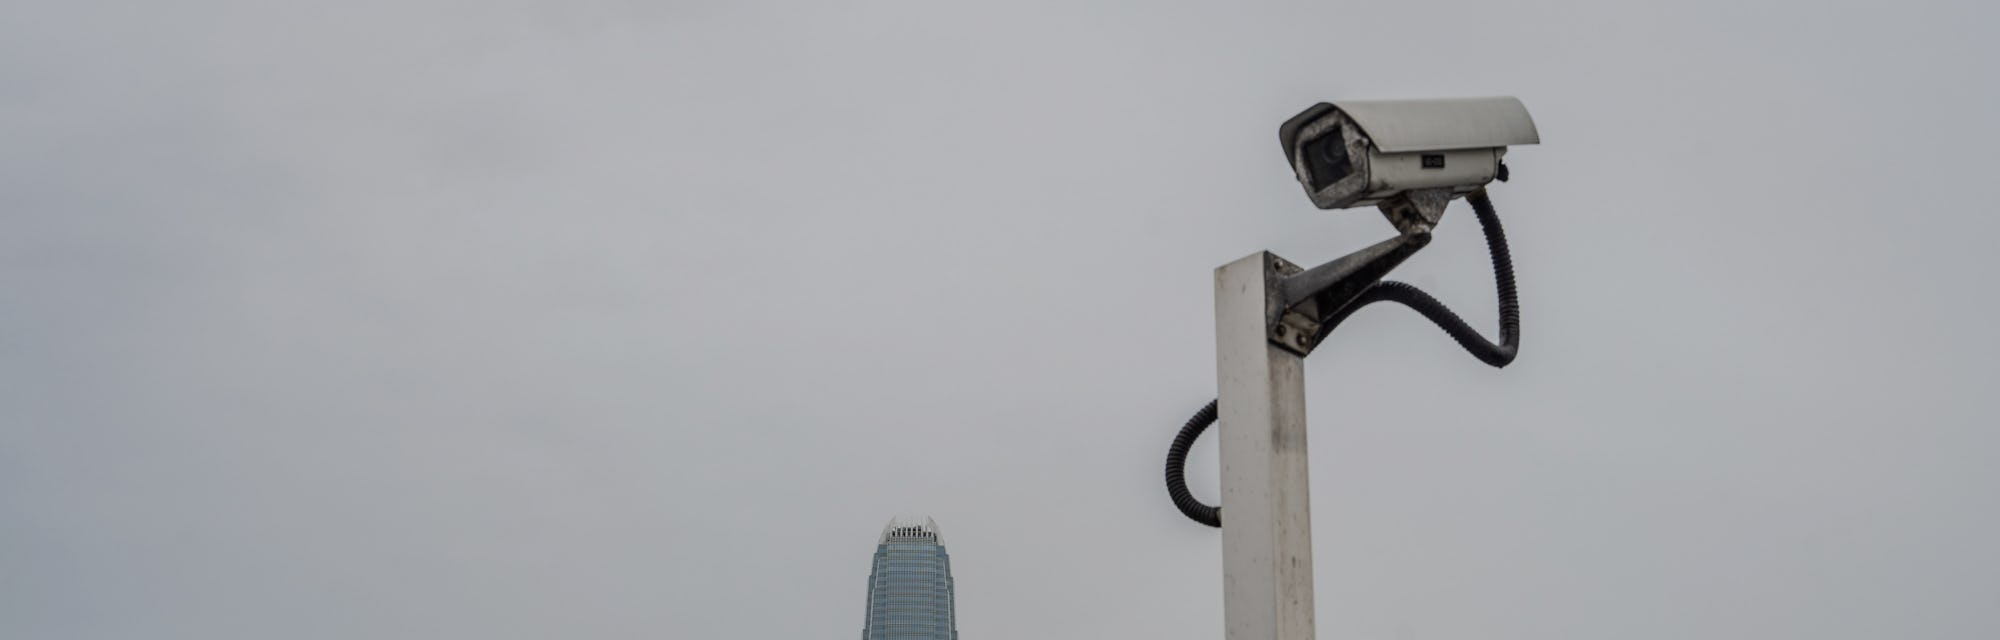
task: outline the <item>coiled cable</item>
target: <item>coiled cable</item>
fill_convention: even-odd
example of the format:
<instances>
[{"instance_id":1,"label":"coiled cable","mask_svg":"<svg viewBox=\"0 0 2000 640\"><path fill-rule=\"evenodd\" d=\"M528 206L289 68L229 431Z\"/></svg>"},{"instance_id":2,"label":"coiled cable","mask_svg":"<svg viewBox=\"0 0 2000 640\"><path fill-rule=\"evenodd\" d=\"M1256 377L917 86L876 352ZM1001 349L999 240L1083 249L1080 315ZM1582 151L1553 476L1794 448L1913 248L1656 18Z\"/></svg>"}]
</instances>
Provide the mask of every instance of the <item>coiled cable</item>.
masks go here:
<instances>
[{"instance_id":1,"label":"coiled cable","mask_svg":"<svg viewBox=\"0 0 2000 640\"><path fill-rule=\"evenodd\" d=\"M1479 360L1496 368L1508 366L1518 355L1520 312L1510 255L1504 231L1486 191L1481 189L1466 196L1483 229L1494 272L1499 303L1500 339L1497 344L1486 339L1440 301L1412 285L1395 281L1380 281L1363 290L1353 301L1324 320L1313 344L1319 344L1341 323L1361 308L1377 302L1395 302L1411 308L1430 320ZM1167 455L1165 473L1168 492L1177 509L1194 521L1213 527L1221 527L1221 507L1204 504L1192 496L1185 479L1186 457L1195 440L1217 420L1218 403L1212 400L1190 418L1175 437Z\"/></svg>"}]
</instances>

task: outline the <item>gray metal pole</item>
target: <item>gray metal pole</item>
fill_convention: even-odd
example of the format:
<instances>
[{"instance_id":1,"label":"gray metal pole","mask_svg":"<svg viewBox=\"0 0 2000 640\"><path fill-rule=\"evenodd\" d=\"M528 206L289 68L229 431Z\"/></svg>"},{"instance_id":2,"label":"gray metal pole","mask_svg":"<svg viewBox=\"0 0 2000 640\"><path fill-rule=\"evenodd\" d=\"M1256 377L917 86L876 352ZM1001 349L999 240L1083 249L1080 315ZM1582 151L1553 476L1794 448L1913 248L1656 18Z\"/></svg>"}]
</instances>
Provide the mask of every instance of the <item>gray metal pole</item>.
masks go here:
<instances>
[{"instance_id":1,"label":"gray metal pole","mask_svg":"<svg viewBox=\"0 0 2000 640\"><path fill-rule=\"evenodd\" d=\"M1226 640L1313 640L1315 631L1307 446L1302 357L1271 344L1268 332L1281 309L1279 259L1268 252L1260 252L1219 268L1216 273L1217 367L1222 498Z\"/></svg>"}]
</instances>

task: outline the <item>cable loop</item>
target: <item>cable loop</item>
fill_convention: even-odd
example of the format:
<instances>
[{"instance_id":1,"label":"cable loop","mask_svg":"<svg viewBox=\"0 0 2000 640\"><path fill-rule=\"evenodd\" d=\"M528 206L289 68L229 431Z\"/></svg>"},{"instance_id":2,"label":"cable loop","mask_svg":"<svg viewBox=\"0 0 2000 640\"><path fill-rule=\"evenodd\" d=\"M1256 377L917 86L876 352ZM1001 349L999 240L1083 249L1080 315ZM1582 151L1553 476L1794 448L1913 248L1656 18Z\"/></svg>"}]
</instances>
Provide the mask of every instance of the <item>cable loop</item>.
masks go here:
<instances>
[{"instance_id":1,"label":"cable loop","mask_svg":"<svg viewBox=\"0 0 2000 640\"><path fill-rule=\"evenodd\" d=\"M1485 338L1441 302L1413 285L1394 281L1380 281L1368 287L1352 302L1325 320L1315 342L1323 341L1337 326L1361 308L1377 302L1394 302L1409 307L1430 320L1479 360L1497 368L1510 365L1518 354L1520 331L1520 312L1511 259L1504 231L1486 191L1482 189L1466 196L1483 229L1494 272L1499 303L1500 339L1497 344ZM1195 440L1217 420L1218 402L1211 401L1191 417L1176 436L1168 452L1165 469L1168 492L1177 509L1192 520L1213 527L1221 527L1221 507L1200 503L1187 488L1185 477L1186 457Z\"/></svg>"}]
</instances>

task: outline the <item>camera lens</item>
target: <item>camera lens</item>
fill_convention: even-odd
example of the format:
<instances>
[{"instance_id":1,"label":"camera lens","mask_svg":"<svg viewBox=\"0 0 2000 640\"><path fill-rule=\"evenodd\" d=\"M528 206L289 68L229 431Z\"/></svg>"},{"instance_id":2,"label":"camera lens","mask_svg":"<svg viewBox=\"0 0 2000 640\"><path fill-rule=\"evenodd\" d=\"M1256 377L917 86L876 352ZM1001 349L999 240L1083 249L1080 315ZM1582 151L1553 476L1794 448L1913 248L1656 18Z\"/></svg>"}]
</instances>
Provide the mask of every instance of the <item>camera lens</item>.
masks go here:
<instances>
[{"instance_id":1,"label":"camera lens","mask_svg":"<svg viewBox=\"0 0 2000 640\"><path fill-rule=\"evenodd\" d=\"M1305 143L1302 148L1305 157L1311 185L1314 190L1324 189L1352 173L1352 167L1340 128L1335 128L1321 136Z\"/></svg>"}]
</instances>

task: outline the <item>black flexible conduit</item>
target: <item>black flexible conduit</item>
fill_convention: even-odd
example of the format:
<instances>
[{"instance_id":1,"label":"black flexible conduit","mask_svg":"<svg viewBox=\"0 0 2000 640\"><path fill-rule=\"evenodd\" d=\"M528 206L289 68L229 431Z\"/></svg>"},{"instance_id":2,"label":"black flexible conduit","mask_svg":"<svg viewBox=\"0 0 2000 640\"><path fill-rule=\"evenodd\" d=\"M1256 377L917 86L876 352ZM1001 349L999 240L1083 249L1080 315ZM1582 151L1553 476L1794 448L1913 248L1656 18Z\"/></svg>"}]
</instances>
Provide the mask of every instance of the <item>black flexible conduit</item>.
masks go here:
<instances>
[{"instance_id":1,"label":"black flexible conduit","mask_svg":"<svg viewBox=\"0 0 2000 640\"><path fill-rule=\"evenodd\" d=\"M1483 189L1466 196L1482 227L1493 265L1499 302L1500 340L1498 344L1488 341L1441 302L1412 285L1394 281L1381 281L1364 290L1355 300L1325 320L1318 336L1321 340L1356 311L1375 302L1395 302L1411 308L1432 321L1475 357L1496 368L1509 365L1518 354L1520 312L1510 255L1504 232L1491 201ZM1213 527L1221 527L1221 507L1203 504L1190 493L1185 480L1185 460L1194 441L1217 420L1218 402L1211 401L1192 416L1174 438L1166 459L1165 478L1169 495L1177 508L1192 520Z\"/></svg>"},{"instance_id":2,"label":"black flexible conduit","mask_svg":"<svg viewBox=\"0 0 2000 640\"><path fill-rule=\"evenodd\" d=\"M1213 400L1194 414L1180 430L1169 449L1165 469L1165 476L1169 494L1176 507L1186 516L1200 523L1213 527L1221 527L1220 507L1203 504L1192 495L1186 484L1184 468L1187 455L1194 442L1217 418L1218 404Z\"/></svg>"}]
</instances>

